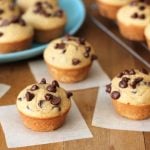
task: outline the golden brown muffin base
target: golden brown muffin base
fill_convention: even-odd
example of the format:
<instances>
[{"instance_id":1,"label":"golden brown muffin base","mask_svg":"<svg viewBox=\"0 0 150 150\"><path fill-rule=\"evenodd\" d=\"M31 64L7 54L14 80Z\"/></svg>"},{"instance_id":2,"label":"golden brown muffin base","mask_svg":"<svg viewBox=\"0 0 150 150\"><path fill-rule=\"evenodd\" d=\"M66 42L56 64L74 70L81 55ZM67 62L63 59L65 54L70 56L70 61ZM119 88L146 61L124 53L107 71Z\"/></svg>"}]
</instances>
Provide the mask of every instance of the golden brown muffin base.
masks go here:
<instances>
[{"instance_id":1,"label":"golden brown muffin base","mask_svg":"<svg viewBox=\"0 0 150 150\"><path fill-rule=\"evenodd\" d=\"M53 77L57 80L61 82L67 83L71 83L78 82L85 79L87 76L91 66L91 64L87 66L79 68L71 69L63 69L55 67L47 63L49 73L52 74Z\"/></svg>"},{"instance_id":2,"label":"golden brown muffin base","mask_svg":"<svg viewBox=\"0 0 150 150\"><path fill-rule=\"evenodd\" d=\"M144 33L145 27L143 27L132 25L129 26L125 25L118 20L118 25L120 32L124 38L125 37L127 39L134 41L144 41L145 39Z\"/></svg>"},{"instance_id":3,"label":"golden brown muffin base","mask_svg":"<svg viewBox=\"0 0 150 150\"><path fill-rule=\"evenodd\" d=\"M30 117L26 115L21 112L20 113L22 119L25 126L30 129L34 131L44 132L48 131L52 131L60 127L64 124L66 117L69 111L69 109L67 112L60 116L52 118L43 118L45 119L40 118L36 118Z\"/></svg>"},{"instance_id":4,"label":"golden brown muffin base","mask_svg":"<svg viewBox=\"0 0 150 150\"><path fill-rule=\"evenodd\" d=\"M105 17L113 20L116 20L116 15L118 11L121 7L122 6L116 6L107 4L103 2L100 1L102 0L97 0L97 4L99 9L100 14Z\"/></svg>"},{"instance_id":5,"label":"golden brown muffin base","mask_svg":"<svg viewBox=\"0 0 150 150\"><path fill-rule=\"evenodd\" d=\"M35 33L34 40L37 42L42 43L46 43L53 39L54 39L63 35L64 31L65 25L62 26L54 29L44 30L35 29Z\"/></svg>"},{"instance_id":6,"label":"golden brown muffin base","mask_svg":"<svg viewBox=\"0 0 150 150\"><path fill-rule=\"evenodd\" d=\"M33 39L31 36L30 38L20 41L9 43L0 43L0 54L3 53L1 54L6 53L13 52L27 49L27 48L31 47L32 43L32 39Z\"/></svg>"},{"instance_id":7,"label":"golden brown muffin base","mask_svg":"<svg viewBox=\"0 0 150 150\"><path fill-rule=\"evenodd\" d=\"M138 105L140 106L135 105L125 104L121 103L116 100L112 100L113 105L118 113L122 116L125 117L129 119L137 120L141 120L146 119L150 117L150 105Z\"/></svg>"},{"instance_id":8,"label":"golden brown muffin base","mask_svg":"<svg viewBox=\"0 0 150 150\"><path fill-rule=\"evenodd\" d=\"M149 50L150 48L150 40L148 39L146 39Z\"/></svg>"}]
</instances>

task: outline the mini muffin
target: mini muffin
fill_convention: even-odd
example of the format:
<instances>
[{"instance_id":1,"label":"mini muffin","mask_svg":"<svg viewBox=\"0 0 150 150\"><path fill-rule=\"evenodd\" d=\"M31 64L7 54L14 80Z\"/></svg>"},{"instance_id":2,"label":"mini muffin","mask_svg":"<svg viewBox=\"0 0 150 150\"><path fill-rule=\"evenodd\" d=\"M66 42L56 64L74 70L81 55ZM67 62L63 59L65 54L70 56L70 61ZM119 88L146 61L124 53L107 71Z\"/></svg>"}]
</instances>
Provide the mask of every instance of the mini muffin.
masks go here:
<instances>
[{"instance_id":1,"label":"mini muffin","mask_svg":"<svg viewBox=\"0 0 150 150\"><path fill-rule=\"evenodd\" d=\"M59 85L57 81L53 81L50 85L48 82L47 84L45 79L42 79L40 83L35 84L28 86L19 93L16 104L19 111L22 119L26 127L35 131L51 131L56 129L62 126L69 111L71 106L71 102L70 97L71 99L72 94L71 92L67 92L62 88Z\"/></svg>"},{"instance_id":2,"label":"mini muffin","mask_svg":"<svg viewBox=\"0 0 150 150\"><path fill-rule=\"evenodd\" d=\"M26 24L26 22L22 19L20 17L16 17L9 20L2 20L0 26L0 53L7 53L17 51L23 50L29 48L31 46L33 37L33 29L30 25Z\"/></svg>"},{"instance_id":3,"label":"mini muffin","mask_svg":"<svg viewBox=\"0 0 150 150\"><path fill-rule=\"evenodd\" d=\"M130 119L136 120L140 120L145 119L150 117L150 76L149 72L144 69L141 70L141 71L134 69L130 69L132 70L126 70L123 72L122 72L115 77L113 79L111 83L112 84L107 85L106 91L111 95L113 105L116 110L120 115Z\"/></svg>"},{"instance_id":4,"label":"mini muffin","mask_svg":"<svg viewBox=\"0 0 150 150\"><path fill-rule=\"evenodd\" d=\"M100 14L105 17L110 19L114 20L116 19L116 15L119 9L123 6L129 3L130 2L132 1L130 0L97 0L97 4L99 9Z\"/></svg>"},{"instance_id":5,"label":"mini muffin","mask_svg":"<svg viewBox=\"0 0 150 150\"><path fill-rule=\"evenodd\" d=\"M64 30L67 20L66 16L63 10L62 10L58 7L53 5L50 3L46 1L41 1L43 2L38 2L31 6L23 16L26 22L33 26L33 27L35 30L35 41L43 43L49 42L51 40L62 35L64 31Z\"/></svg>"},{"instance_id":6,"label":"mini muffin","mask_svg":"<svg viewBox=\"0 0 150 150\"><path fill-rule=\"evenodd\" d=\"M17 4L23 12L27 10L29 7L33 5L37 2L47 1L53 4L54 5L58 5L58 0L17 0L16 4L17 2Z\"/></svg>"},{"instance_id":7,"label":"mini muffin","mask_svg":"<svg viewBox=\"0 0 150 150\"><path fill-rule=\"evenodd\" d=\"M18 6L15 5L12 1L8 0L0 0L0 25L3 19L4 20L9 20L11 18L20 16L20 8L19 10Z\"/></svg>"},{"instance_id":8,"label":"mini muffin","mask_svg":"<svg viewBox=\"0 0 150 150\"><path fill-rule=\"evenodd\" d=\"M50 74L57 80L68 83L77 82L82 80L85 79L88 74L89 71L93 61L94 60L96 59L95 53L91 45L82 38L73 37L71 36L65 36L65 37L57 39L51 42L46 49L44 53L44 58L49 70Z\"/></svg>"},{"instance_id":9,"label":"mini muffin","mask_svg":"<svg viewBox=\"0 0 150 150\"><path fill-rule=\"evenodd\" d=\"M148 24L145 29L145 36L149 50L150 48L150 24Z\"/></svg>"},{"instance_id":10,"label":"mini muffin","mask_svg":"<svg viewBox=\"0 0 150 150\"><path fill-rule=\"evenodd\" d=\"M137 41L143 41L145 40L144 31L145 27L147 26L150 21L150 6L143 2L138 2L134 1L128 5L123 7L118 11L117 16L117 20L120 31L122 35L126 38L130 40Z\"/></svg>"}]
</instances>

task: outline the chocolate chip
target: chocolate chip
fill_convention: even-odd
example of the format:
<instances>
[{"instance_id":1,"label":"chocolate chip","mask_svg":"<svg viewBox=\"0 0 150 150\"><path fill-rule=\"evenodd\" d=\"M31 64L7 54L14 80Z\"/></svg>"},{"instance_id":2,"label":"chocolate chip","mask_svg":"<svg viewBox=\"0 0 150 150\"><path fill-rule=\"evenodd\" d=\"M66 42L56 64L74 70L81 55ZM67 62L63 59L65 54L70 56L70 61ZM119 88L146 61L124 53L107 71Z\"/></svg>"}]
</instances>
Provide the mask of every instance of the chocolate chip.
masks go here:
<instances>
[{"instance_id":1,"label":"chocolate chip","mask_svg":"<svg viewBox=\"0 0 150 150\"><path fill-rule=\"evenodd\" d=\"M40 82L40 84L46 84L46 79L44 77Z\"/></svg>"},{"instance_id":2,"label":"chocolate chip","mask_svg":"<svg viewBox=\"0 0 150 150\"><path fill-rule=\"evenodd\" d=\"M142 68L141 72L147 75L150 73L146 70L147 69Z\"/></svg>"},{"instance_id":3,"label":"chocolate chip","mask_svg":"<svg viewBox=\"0 0 150 150\"><path fill-rule=\"evenodd\" d=\"M0 9L0 15L4 13L4 10L2 9Z\"/></svg>"},{"instance_id":4,"label":"chocolate chip","mask_svg":"<svg viewBox=\"0 0 150 150\"><path fill-rule=\"evenodd\" d=\"M111 97L115 100L120 98L120 93L118 91L114 91L111 93Z\"/></svg>"},{"instance_id":5,"label":"chocolate chip","mask_svg":"<svg viewBox=\"0 0 150 150\"><path fill-rule=\"evenodd\" d=\"M42 4L42 2L36 2L35 5L36 7L40 7Z\"/></svg>"},{"instance_id":6,"label":"chocolate chip","mask_svg":"<svg viewBox=\"0 0 150 150\"><path fill-rule=\"evenodd\" d=\"M131 18L135 18L134 19L138 18L138 14L136 13L135 13L131 15Z\"/></svg>"},{"instance_id":7,"label":"chocolate chip","mask_svg":"<svg viewBox=\"0 0 150 150\"><path fill-rule=\"evenodd\" d=\"M145 19L146 18L145 14L140 14L142 15L139 15L140 20L141 19Z\"/></svg>"},{"instance_id":8,"label":"chocolate chip","mask_svg":"<svg viewBox=\"0 0 150 150\"><path fill-rule=\"evenodd\" d=\"M38 102L38 105L41 109L42 107L42 106L45 101L46 100L41 100Z\"/></svg>"},{"instance_id":9,"label":"chocolate chip","mask_svg":"<svg viewBox=\"0 0 150 150\"><path fill-rule=\"evenodd\" d=\"M139 10L143 11L144 9L145 11L145 6L141 5L143 6L139 6Z\"/></svg>"},{"instance_id":10,"label":"chocolate chip","mask_svg":"<svg viewBox=\"0 0 150 150\"><path fill-rule=\"evenodd\" d=\"M71 92L67 92L67 97L68 99L73 96L73 93Z\"/></svg>"},{"instance_id":11,"label":"chocolate chip","mask_svg":"<svg viewBox=\"0 0 150 150\"><path fill-rule=\"evenodd\" d=\"M93 61L97 59L97 56L93 54L91 56L91 61Z\"/></svg>"},{"instance_id":12,"label":"chocolate chip","mask_svg":"<svg viewBox=\"0 0 150 150\"><path fill-rule=\"evenodd\" d=\"M133 82L132 81L131 86L134 90L136 88L137 84L141 82L142 80L143 82L143 78L141 77L137 77L139 78L135 78Z\"/></svg>"},{"instance_id":13,"label":"chocolate chip","mask_svg":"<svg viewBox=\"0 0 150 150\"><path fill-rule=\"evenodd\" d=\"M120 78L125 74L122 72L118 74L117 77Z\"/></svg>"},{"instance_id":14,"label":"chocolate chip","mask_svg":"<svg viewBox=\"0 0 150 150\"><path fill-rule=\"evenodd\" d=\"M127 82L131 79L127 77L123 77L122 80L125 80L123 81Z\"/></svg>"},{"instance_id":15,"label":"chocolate chip","mask_svg":"<svg viewBox=\"0 0 150 150\"><path fill-rule=\"evenodd\" d=\"M53 97L54 96L48 93L45 95L45 99L48 101L50 101Z\"/></svg>"},{"instance_id":16,"label":"chocolate chip","mask_svg":"<svg viewBox=\"0 0 150 150\"><path fill-rule=\"evenodd\" d=\"M90 48L89 46L85 48L85 51L89 53L91 50L91 46Z\"/></svg>"},{"instance_id":17,"label":"chocolate chip","mask_svg":"<svg viewBox=\"0 0 150 150\"><path fill-rule=\"evenodd\" d=\"M84 54L83 54L85 58L88 58L90 56L88 52L84 52Z\"/></svg>"},{"instance_id":18,"label":"chocolate chip","mask_svg":"<svg viewBox=\"0 0 150 150\"><path fill-rule=\"evenodd\" d=\"M19 99L18 97L18 101L22 101L22 100L21 96Z\"/></svg>"},{"instance_id":19,"label":"chocolate chip","mask_svg":"<svg viewBox=\"0 0 150 150\"><path fill-rule=\"evenodd\" d=\"M130 71L126 69L123 73L125 75L129 75Z\"/></svg>"},{"instance_id":20,"label":"chocolate chip","mask_svg":"<svg viewBox=\"0 0 150 150\"><path fill-rule=\"evenodd\" d=\"M55 12L53 16L58 17L60 17L60 19L63 15L63 10L59 10Z\"/></svg>"},{"instance_id":21,"label":"chocolate chip","mask_svg":"<svg viewBox=\"0 0 150 150\"><path fill-rule=\"evenodd\" d=\"M59 83L55 80L53 81L52 82L52 86L59 87Z\"/></svg>"},{"instance_id":22,"label":"chocolate chip","mask_svg":"<svg viewBox=\"0 0 150 150\"><path fill-rule=\"evenodd\" d=\"M4 35L1 31L0 33L0 37L2 37Z\"/></svg>"},{"instance_id":23,"label":"chocolate chip","mask_svg":"<svg viewBox=\"0 0 150 150\"><path fill-rule=\"evenodd\" d=\"M133 70L135 69L131 69L130 71L129 69L129 75L135 75L137 73Z\"/></svg>"},{"instance_id":24,"label":"chocolate chip","mask_svg":"<svg viewBox=\"0 0 150 150\"><path fill-rule=\"evenodd\" d=\"M61 98L59 97L53 96L53 100L52 98L51 101L50 101L52 105L59 105L61 101Z\"/></svg>"},{"instance_id":25,"label":"chocolate chip","mask_svg":"<svg viewBox=\"0 0 150 150\"><path fill-rule=\"evenodd\" d=\"M119 87L123 88L127 88L128 87L128 83L124 80L121 80L119 83Z\"/></svg>"},{"instance_id":26,"label":"chocolate chip","mask_svg":"<svg viewBox=\"0 0 150 150\"><path fill-rule=\"evenodd\" d=\"M54 92L55 94L56 90L56 86L49 85L47 88L48 91L50 92Z\"/></svg>"},{"instance_id":27,"label":"chocolate chip","mask_svg":"<svg viewBox=\"0 0 150 150\"><path fill-rule=\"evenodd\" d=\"M79 38L79 43L82 45L84 45L86 40L83 38Z\"/></svg>"},{"instance_id":28,"label":"chocolate chip","mask_svg":"<svg viewBox=\"0 0 150 150\"><path fill-rule=\"evenodd\" d=\"M65 49L66 44L64 43L57 43L55 46L56 49Z\"/></svg>"},{"instance_id":29,"label":"chocolate chip","mask_svg":"<svg viewBox=\"0 0 150 150\"><path fill-rule=\"evenodd\" d=\"M25 96L27 100L28 101L32 101L33 97L34 99L34 94L29 92L27 92Z\"/></svg>"},{"instance_id":30,"label":"chocolate chip","mask_svg":"<svg viewBox=\"0 0 150 150\"><path fill-rule=\"evenodd\" d=\"M30 110L30 108L27 104L26 108L29 110Z\"/></svg>"},{"instance_id":31,"label":"chocolate chip","mask_svg":"<svg viewBox=\"0 0 150 150\"><path fill-rule=\"evenodd\" d=\"M36 85L33 85L30 90L33 91L37 90L38 89L40 88Z\"/></svg>"},{"instance_id":32,"label":"chocolate chip","mask_svg":"<svg viewBox=\"0 0 150 150\"><path fill-rule=\"evenodd\" d=\"M109 85L106 85L106 91L107 93L111 93L111 84L107 84Z\"/></svg>"},{"instance_id":33,"label":"chocolate chip","mask_svg":"<svg viewBox=\"0 0 150 150\"><path fill-rule=\"evenodd\" d=\"M63 55L66 51L65 48L62 52Z\"/></svg>"},{"instance_id":34,"label":"chocolate chip","mask_svg":"<svg viewBox=\"0 0 150 150\"><path fill-rule=\"evenodd\" d=\"M20 25L25 26L26 26L26 22L22 19L20 19L19 22Z\"/></svg>"},{"instance_id":35,"label":"chocolate chip","mask_svg":"<svg viewBox=\"0 0 150 150\"><path fill-rule=\"evenodd\" d=\"M72 64L75 65L81 64L80 63L81 61L79 59L75 58L72 59Z\"/></svg>"}]
</instances>

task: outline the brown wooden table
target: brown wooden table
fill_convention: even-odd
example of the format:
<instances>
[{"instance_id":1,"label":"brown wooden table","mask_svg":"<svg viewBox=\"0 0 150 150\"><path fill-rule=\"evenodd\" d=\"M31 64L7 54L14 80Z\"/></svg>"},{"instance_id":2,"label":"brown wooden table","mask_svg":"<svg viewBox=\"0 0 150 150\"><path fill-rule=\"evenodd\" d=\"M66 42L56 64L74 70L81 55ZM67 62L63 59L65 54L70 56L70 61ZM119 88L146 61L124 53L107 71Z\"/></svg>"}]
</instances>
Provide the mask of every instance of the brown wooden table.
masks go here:
<instances>
[{"instance_id":1,"label":"brown wooden table","mask_svg":"<svg viewBox=\"0 0 150 150\"><path fill-rule=\"evenodd\" d=\"M94 138L70 141L66 142L62 142L54 144L41 145L29 147L21 148L15 148L18 150L30 150L28 149L37 150L150 150L150 133L135 132L121 131L98 128L91 126L92 118L94 110L96 99L98 88L83 90L74 92L74 98L76 103L88 126L93 134ZM88 17L88 15L84 24L77 34L79 36L85 37L88 41L92 43L95 48L100 62L102 66L111 78L117 73L122 70L128 68L140 68L145 66L134 58L127 52L119 46L114 42L94 25ZM27 64L28 60L14 63L4 64L0 65L0 82L8 84L12 86L11 90L3 97L0 100L0 105L15 104L17 94L18 94L21 89L30 84L35 82L35 81L31 73ZM0 150L6 150L7 148L4 135L1 126L0 128ZM85 0L86 6L88 6L93 0Z\"/></svg>"}]
</instances>

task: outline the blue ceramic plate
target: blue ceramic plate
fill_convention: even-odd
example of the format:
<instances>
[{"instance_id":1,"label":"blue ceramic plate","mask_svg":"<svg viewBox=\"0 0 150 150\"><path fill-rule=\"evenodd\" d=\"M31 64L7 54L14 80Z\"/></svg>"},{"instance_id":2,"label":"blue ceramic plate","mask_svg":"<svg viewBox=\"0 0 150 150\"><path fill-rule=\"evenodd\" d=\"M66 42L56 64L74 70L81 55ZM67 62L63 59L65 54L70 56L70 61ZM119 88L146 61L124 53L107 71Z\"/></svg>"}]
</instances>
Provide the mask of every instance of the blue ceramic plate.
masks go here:
<instances>
[{"instance_id":1,"label":"blue ceramic plate","mask_svg":"<svg viewBox=\"0 0 150 150\"><path fill-rule=\"evenodd\" d=\"M84 5L82 1L83 0L60 0L60 4L61 8L65 10L66 14L67 14L68 22L65 29L65 33L71 34L72 35L76 33L79 29L84 21L85 17L85 10ZM43 51L47 44L41 44L33 43L32 47L33 48L18 52L17 52L6 54L0 54L0 63L4 63L9 62L21 60L29 58L42 54Z\"/></svg>"}]
</instances>

